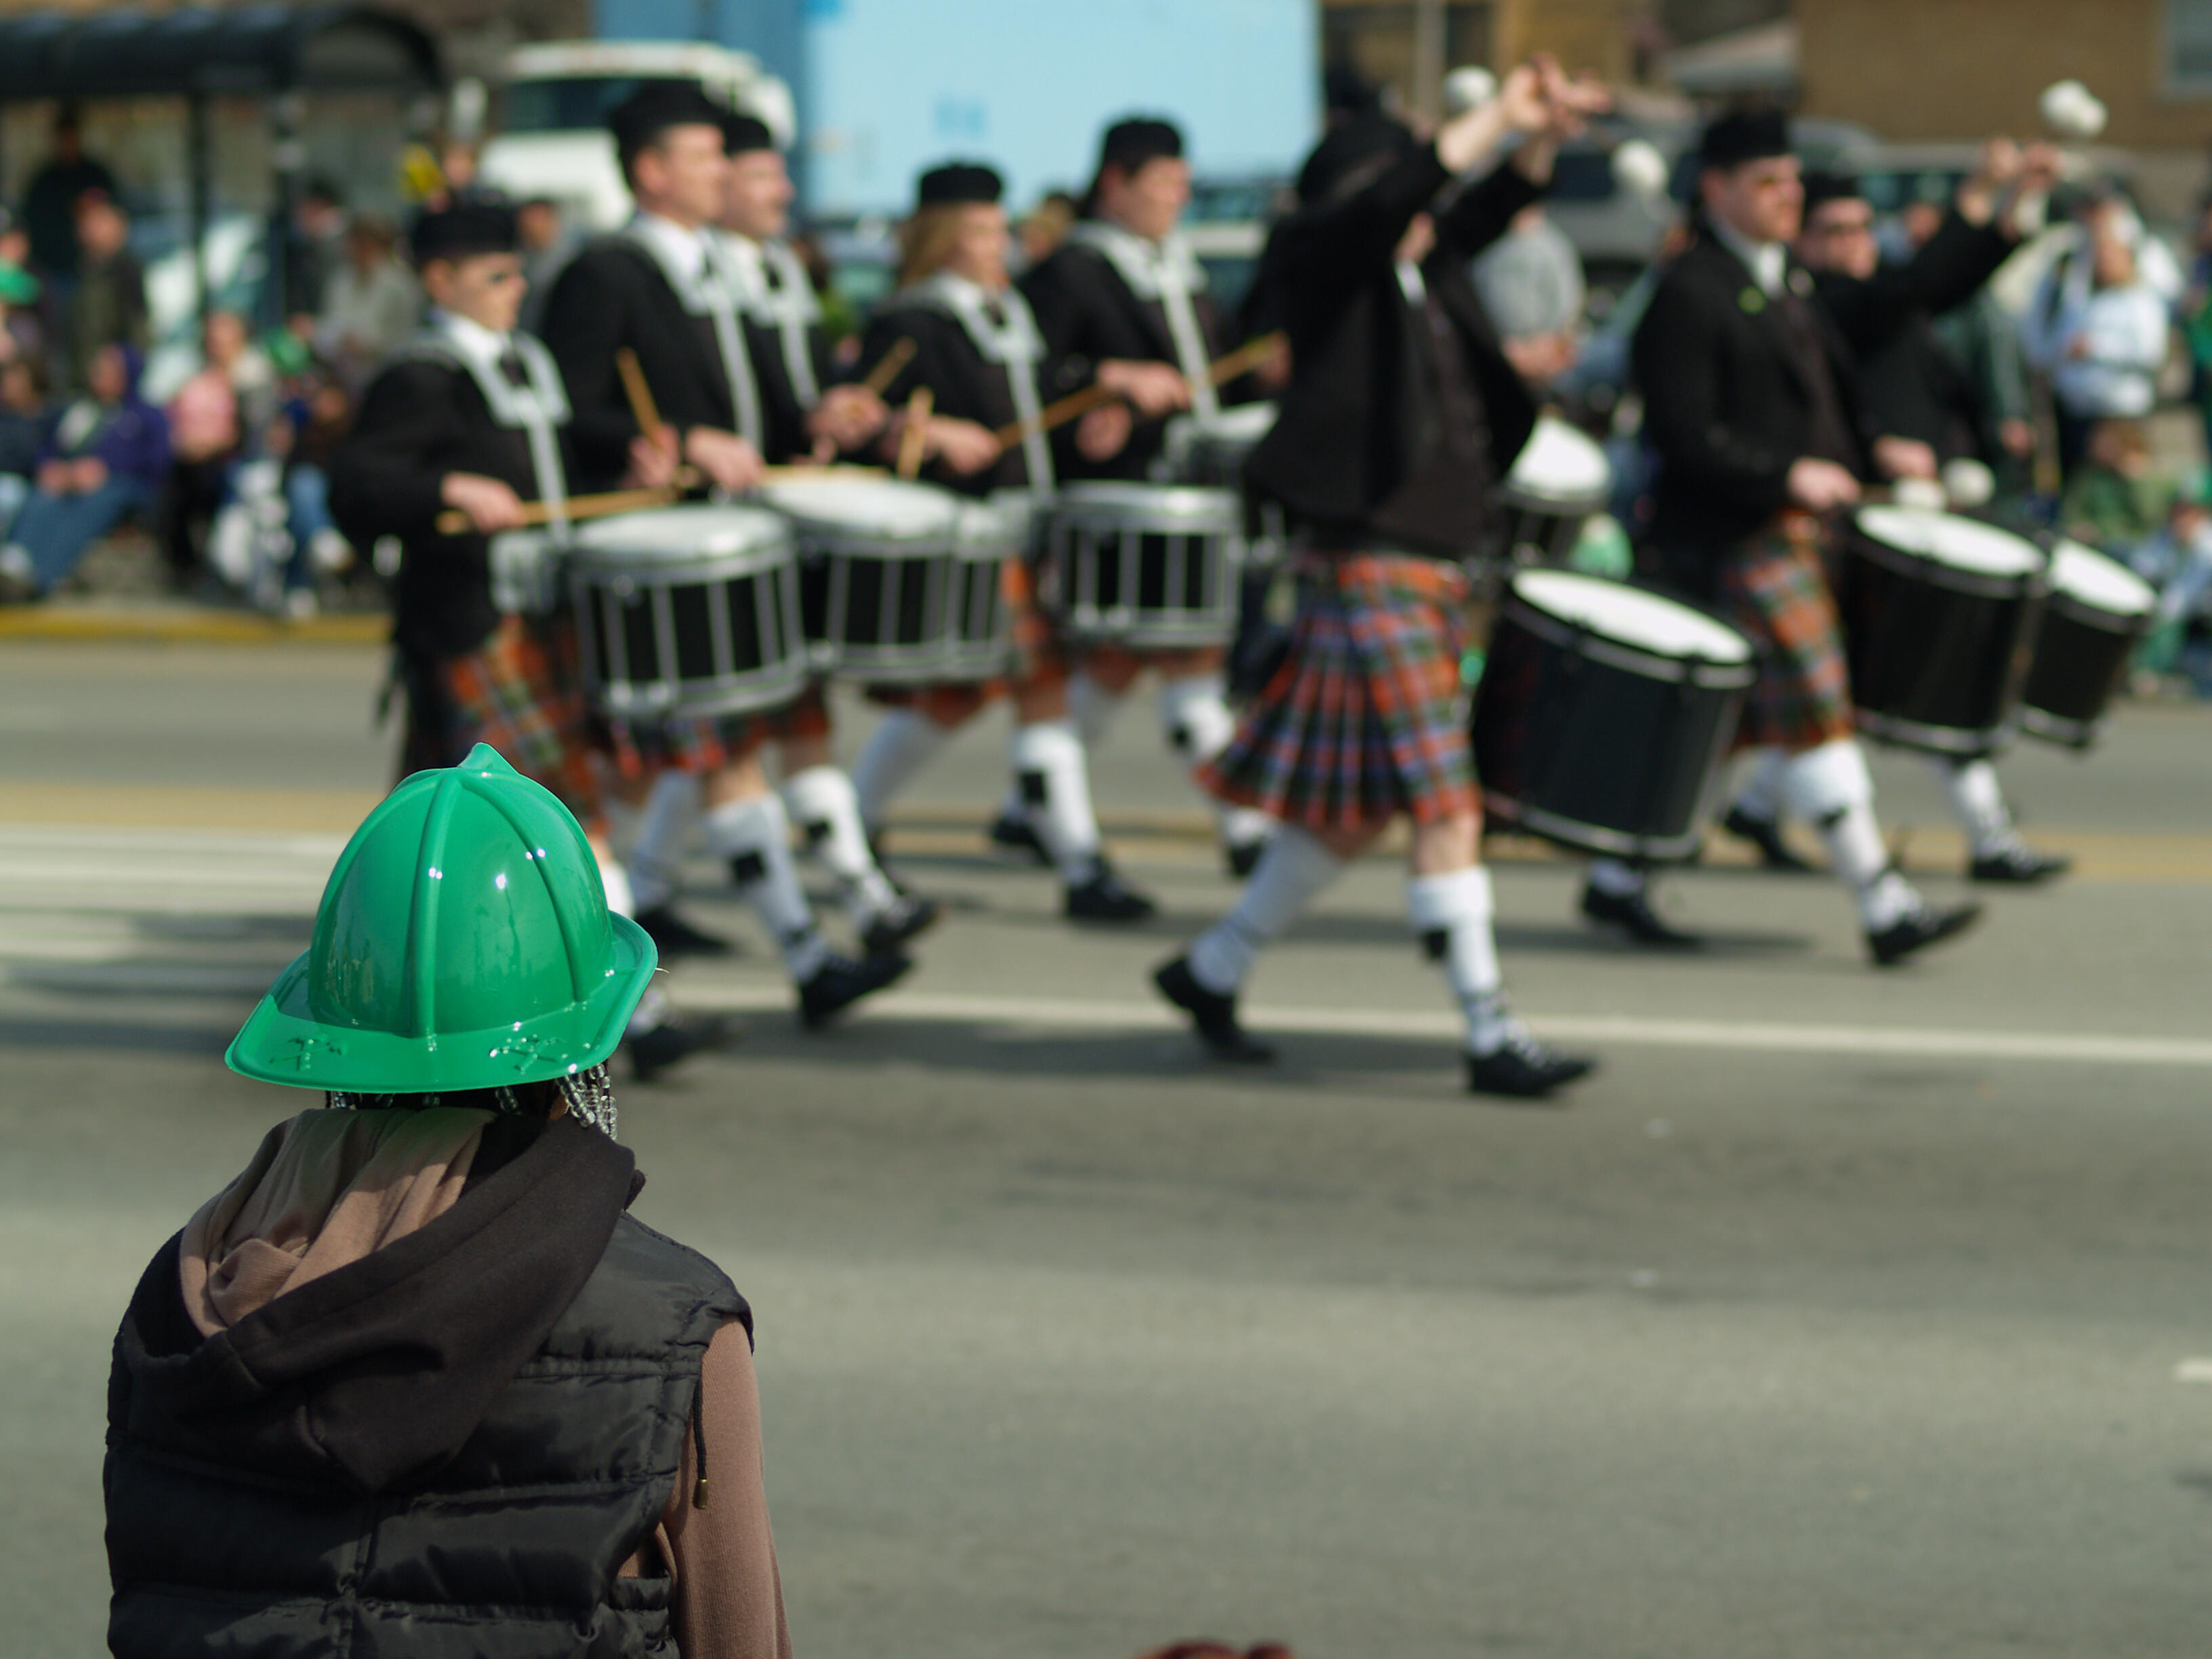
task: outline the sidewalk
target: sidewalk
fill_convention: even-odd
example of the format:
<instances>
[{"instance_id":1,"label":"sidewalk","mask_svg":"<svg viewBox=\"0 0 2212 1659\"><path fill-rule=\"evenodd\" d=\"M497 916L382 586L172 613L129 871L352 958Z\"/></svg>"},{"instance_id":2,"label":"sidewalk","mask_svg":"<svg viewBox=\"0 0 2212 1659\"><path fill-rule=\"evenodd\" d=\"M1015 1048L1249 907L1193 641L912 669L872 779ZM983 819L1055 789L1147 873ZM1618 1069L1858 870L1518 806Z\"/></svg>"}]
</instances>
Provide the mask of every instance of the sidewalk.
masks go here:
<instances>
[{"instance_id":1,"label":"sidewalk","mask_svg":"<svg viewBox=\"0 0 2212 1659\"><path fill-rule=\"evenodd\" d=\"M0 641L30 639L80 641L380 645L389 638L390 619L378 612L337 613L291 622L249 610L217 607L182 599L118 596L50 599L36 604L0 607Z\"/></svg>"}]
</instances>

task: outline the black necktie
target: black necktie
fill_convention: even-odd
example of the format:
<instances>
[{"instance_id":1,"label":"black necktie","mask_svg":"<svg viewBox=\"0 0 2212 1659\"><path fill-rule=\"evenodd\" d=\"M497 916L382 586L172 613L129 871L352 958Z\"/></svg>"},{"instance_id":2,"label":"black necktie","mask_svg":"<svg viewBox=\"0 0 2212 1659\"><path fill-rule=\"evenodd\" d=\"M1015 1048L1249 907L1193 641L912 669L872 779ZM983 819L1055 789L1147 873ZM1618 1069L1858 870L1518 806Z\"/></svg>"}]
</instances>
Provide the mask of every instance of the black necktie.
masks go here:
<instances>
[{"instance_id":1,"label":"black necktie","mask_svg":"<svg viewBox=\"0 0 2212 1659\"><path fill-rule=\"evenodd\" d=\"M984 313L994 330L1003 330L1006 321L1006 311L1000 300L994 297L987 297L984 302Z\"/></svg>"},{"instance_id":2,"label":"black necktie","mask_svg":"<svg viewBox=\"0 0 2212 1659\"><path fill-rule=\"evenodd\" d=\"M509 386L520 388L526 387L530 384L529 376L518 349L510 342L503 349L498 360L498 366L501 374Z\"/></svg>"}]
</instances>

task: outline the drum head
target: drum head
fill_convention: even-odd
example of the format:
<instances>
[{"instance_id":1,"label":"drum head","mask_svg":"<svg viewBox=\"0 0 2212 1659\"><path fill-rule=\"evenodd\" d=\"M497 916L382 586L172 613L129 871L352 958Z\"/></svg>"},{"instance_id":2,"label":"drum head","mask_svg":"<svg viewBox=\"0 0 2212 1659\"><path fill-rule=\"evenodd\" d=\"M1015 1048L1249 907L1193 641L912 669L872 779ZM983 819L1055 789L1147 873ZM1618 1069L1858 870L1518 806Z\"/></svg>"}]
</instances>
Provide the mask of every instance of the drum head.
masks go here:
<instances>
[{"instance_id":1,"label":"drum head","mask_svg":"<svg viewBox=\"0 0 2212 1659\"><path fill-rule=\"evenodd\" d=\"M2156 591L2119 562L2075 541L2063 538L2053 546L2050 579L2054 594L2065 596L2084 608L2123 617L2148 616L2156 605Z\"/></svg>"},{"instance_id":2,"label":"drum head","mask_svg":"<svg viewBox=\"0 0 2212 1659\"><path fill-rule=\"evenodd\" d=\"M1882 505L1860 508L1856 520L1859 532L1881 546L1971 575L2002 580L2021 579L2039 571L2046 562L2040 550L2025 538L1978 520L1923 508Z\"/></svg>"},{"instance_id":3,"label":"drum head","mask_svg":"<svg viewBox=\"0 0 2212 1659\"><path fill-rule=\"evenodd\" d=\"M1602 503L1609 495L1612 482L1611 467L1601 448L1585 434L1556 417L1541 416L1505 480L1507 489L1528 499L1570 503Z\"/></svg>"},{"instance_id":4,"label":"drum head","mask_svg":"<svg viewBox=\"0 0 2212 1659\"><path fill-rule=\"evenodd\" d=\"M1723 665L1748 664L1753 654L1752 643L1740 632L1715 618L1654 592L1607 580L1557 569L1533 569L1519 572L1510 580L1511 592L1526 605L1559 621L1651 656L1679 661L1691 659Z\"/></svg>"},{"instance_id":5,"label":"drum head","mask_svg":"<svg viewBox=\"0 0 2212 1659\"><path fill-rule=\"evenodd\" d=\"M943 539L952 535L959 519L962 499L934 486L891 478L790 479L767 485L757 493L759 501L808 528L878 540Z\"/></svg>"},{"instance_id":6,"label":"drum head","mask_svg":"<svg viewBox=\"0 0 2212 1659\"><path fill-rule=\"evenodd\" d=\"M660 560L757 553L771 555L788 548L788 528L775 514L752 507L702 504L678 505L590 520L576 526L576 548L597 555Z\"/></svg>"},{"instance_id":7,"label":"drum head","mask_svg":"<svg viewBox=\"0 0 2212 1659\"><path fill-rule=\"evenodd\" d=\"M1201 443L1216 443L1244 448L1255 445L1270 433L1278 417L1277 405L1272 402L1260 402L1224 408L1212 416L1185 416L1192 439Z\"/></svg>"},{"instance_id":8,"label":"drum head","mask_svg":"<svg viewBox=\"0 0 2212 1659\"><path fill-rule=\"evenodd\" d=\"M1111 481L1095 481L1068 484L1060 491L1056 504L1060 509L1088 517L1125 517L1150 525L1186 520L1199 532L1216 528L1215 521L1226 520L1232 529L1242 523L1240 503L1234 492L1220 489Z\"/></svg>"}]
</instances>

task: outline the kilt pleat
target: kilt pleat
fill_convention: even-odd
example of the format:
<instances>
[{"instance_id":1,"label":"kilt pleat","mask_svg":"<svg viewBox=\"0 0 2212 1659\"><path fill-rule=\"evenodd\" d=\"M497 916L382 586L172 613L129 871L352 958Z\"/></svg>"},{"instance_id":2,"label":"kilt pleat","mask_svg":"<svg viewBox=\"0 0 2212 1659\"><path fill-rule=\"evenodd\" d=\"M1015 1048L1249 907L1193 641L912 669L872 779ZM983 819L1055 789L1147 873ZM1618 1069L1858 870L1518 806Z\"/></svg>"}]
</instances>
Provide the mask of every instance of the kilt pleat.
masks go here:
<instances>
[{"instance_id":1,"label":"kilt pleat","mask_svg":"<svg viewBox=\"0 0 2212 1659\"><path fill-rule=\"evenodd\" d=\"M1786 515L1747 542L1719 566L1717 597L1723 611L1759 648L1759 672L1738 728L1737 748L1773 746L1796 752L1853 734L1854 718L1839 614L1827 574L1825 548L1819 521L1801 514Z\"/></svg>"},{"instance_id":2,"label":"kilt pleat","mask_svg":"<svg viewBox=\"0 0 2212 1659\"><path fill-rule=\"evenodd\" d=\"M1200 771L1202 783L1217 796L1310 830L1352 829L1405 811L1419 823L1438 821L1479 808L1460 675L1467 585L1456 565L1396 554L1308 555L1302 564L1299 608L1288 656L1249 709L1229 747Z\"/></svg>"},{"instance_id":3,"label":"kilt pleat","mask_svg":"<svg viewBox=\"0 0 2212 1659\"><path fill-rule=\"evenodd\" d=\"M564 620L508 617L472 652L410 670L407 728L402 751L402 773L459 765L478 742L490 745L519 772L550 790L588 828L600 815L600 781L594 757L593 733L578 676L575 636Z\"/></svg>"}]
</instances>

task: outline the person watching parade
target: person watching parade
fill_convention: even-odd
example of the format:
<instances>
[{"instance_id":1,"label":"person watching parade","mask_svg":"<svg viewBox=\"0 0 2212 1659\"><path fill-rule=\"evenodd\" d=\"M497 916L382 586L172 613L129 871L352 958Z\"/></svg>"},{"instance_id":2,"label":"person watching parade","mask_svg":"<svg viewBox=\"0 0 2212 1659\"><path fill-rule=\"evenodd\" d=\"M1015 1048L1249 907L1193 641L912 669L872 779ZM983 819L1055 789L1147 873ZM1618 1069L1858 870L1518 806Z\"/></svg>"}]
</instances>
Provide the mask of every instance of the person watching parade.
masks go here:
<instances>
[{"instance_id":1,"label":"person watching parade","mask_svg":"<svg viewBox=\"0 0 2212 1659\"><path fill-rule=\"evenodd\" d=\"M1540 58L1512 71L1495 99L1448 122L1429 143L1380 113L1339 125L1309 157L1298 178L1298 207L1274 239L1294 367L1278 422L1247 466L1249 483L1286 509L1301 547L1299 610L1287 657L1203 776L1224 799L1265 811L1280 823L1237 907L1154 975L1214 1055L1233 1061L1266 1061L1273 1052L1243 1030L1236 1005L1256 954L1403 814L1413 821L1407 896L1410 923L1462 1006L1469 1091L1506 1097L1540 1097L1584 1076L1595 1062L1556 1052L1529 1032L1508 1006L1493 936L1491 877L1480 861L1480 806L1460 691L1466 561L1486 544L1496 489L1534 428L1534 403L1504 352L1468 274L1471 260L1543 191L1560 141L1578 132L1605 96Z\"/></svg>"},{"instance_id":2,"label":"person watching parade","mask_svg":"<svg viewBox=\"0 0 2212 1659\"><path fill-rule=\"evenodd\" d=\"M189 1652L448 1656L684 1655L684 1659L787 1659L791 1649L764 1494L750 1308L719 1267L629 1213L644 1180L622 1145L607 1064L657 966L650 939L607 905L596 852L561 800L480 745L459 766L416 773L366 817L331 870L308 950L283 970L230 1045L226 1063L242 1076L323 1097L268 1133L246 1168L156 1251L132 1294L113 1346L104 1479L112 1652L126 1659Z\"/></svg>"}]
</instances>

